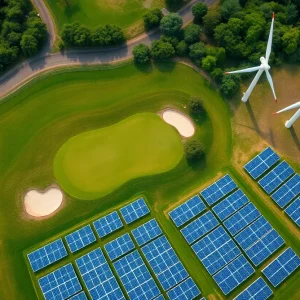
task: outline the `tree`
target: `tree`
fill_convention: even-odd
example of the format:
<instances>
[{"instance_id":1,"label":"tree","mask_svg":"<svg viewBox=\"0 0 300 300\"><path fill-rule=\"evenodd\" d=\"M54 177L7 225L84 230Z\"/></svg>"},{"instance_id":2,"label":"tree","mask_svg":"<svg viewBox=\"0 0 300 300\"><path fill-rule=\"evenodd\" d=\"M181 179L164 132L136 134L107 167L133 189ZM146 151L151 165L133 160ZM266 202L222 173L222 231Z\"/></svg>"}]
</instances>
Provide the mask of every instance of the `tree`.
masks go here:
<instances>
[{"instance_id":1,"label":"tree","mask_svg":"<svg viewBox=\"0 0 300 300\"><path fill-rule=\"evenodd\" d=\"M202 3L198 3L192 7L192 12L194 17L194 21L197 22L202 22L203 18L207 13L208 11L208 6L206 4Z\"/></svg>"},{"instance_id":2,"label":"tree","mask_svg":"<svg viewBox=\"0 0 300 300\"><path fill-rule=\"evenodd\" d=\"M185 145L185 149L186 157L189 162L195 162L199 160L205 156L205 153L203 145L197 140L189 140L191 141L187 141Z\"/></svg>"},{"instance_id":3,"label":"tree","mask_svg":"<svg viewBox=\"0 0 300 300\"><path fill-rule=\"evenodd\" d=\"M205 111L203 105L203 103L201 99L197 97L192 97L189 101L188 106L189 110L192 115L197 115L201 114Z\"/></svg>"},{"instance_id":4,"label":"tree","mask_svg":"<svg viewBox=\"0 0 300 300\"><path fill-rule=\"evenodd\" d=\"M238 90L240 86L240 76L236 75L232 75L228 76L223 76L221 83L221 89L220 89L223 95L228 98L233 96Z\"/></svg>"},{"instance_id":5,"label":"tree","mask_svg":"<svg viewBox=\"0 0 300 300\"><path fill-rule=\"evenodd\" d=\"M181 28L182 24L182 20L180 16L176 13L170 13L162 18L160 24L160 28L165 35L169 36L173 36L177 34Z\"/></svg>"},{"instance_id":6,"label":"tree","mask_svg":"<svg viewBox=\"0 0 300 300\"><path fill-rule=\"evenodd\" d=\"M147 45L143 44L138 44L140 45L135 46L132 52L134 57L135 62L139 63L140 64L144 64L149 62L150 60L150 51Z\"/></svg>"},{"instance_id":7,"label":"tree","mask_svg":"<svg viewBox=\"0 0 300 300\"><path fill-rule=\"evenodd\" d=\"M226 0L222 2L220 10L221 10L221 14L223 19L228 20L235 14L241 10L241 8L240 4L238 0Z\"/></svg>"},{"instance_id":8,"label":"tree","mask_svg":"<svg viewBox=\"0 0 300 300\"><path fill-rule=\"evenodd\" d=\"M201 42L199 42L194 44L189 47L189 56L194 60L199 60L203 58L206 54L206 50L205 45Z\"/></svg>"},{"instance_id":9,"label":"tree","mask_svg":"<svg viewBox=\"0 0 300 300\"><path fill-rule=\"evenodd\" d=\"M212 78L218 83L221 83L224 75L224 71L220 68L215 68L211 73Z\"/></svg>"},{"instance_id":10,"label":"tree","mask_svg":"<svg viewBox=\"0 0 300 300\"><path fill-rule=\"evenodd\" d=\"M218 24L219 25L221 22L221 15L219 11L217 10L209 10L208 12L203 18L204 29L207 34L209 35L213 35L214 30Z\"/></svg>"},{"instance_id":11,"label":"tree","mask_svg":"<svg viewBox=\"0 0 300 300\"><path fill-rule=\"evenodd\" d=\"M197 42L201 40L200 39L201 30L200 26L195 24L190 24L192 25L188 25L184 30L184 39L187 44L192 44Z\"/></svg>"},{"instance_id":12,"label":"tree","mask_svg":"<svg viewBox=\"0 0 300 300\"><path fill-rule=\"evenodd\" d=\"M20 44L23 54L28 57L33 55L37 53L38 49L38 42L33 36L24 34L22 37Z\"/></svg>"},{"instance_id":13,"label":"tree","mask_svg":"<svg viewBox=\"0 0 300 300\"><path fill-rule=\"evenodd\" d=\"M151 54L152 58L155 60L163 60L168 59L175 55L175 50L171 43L162 41L161 40L157 40L152 43Z\"/></svg>"},{"instance_id":14,"label":"tree","mask_svg":"<svg viewBox=\"0 0 300 300\"><path fill-rule=\"evenodd\" d=\"M294 53L297 49L299 42L299 38L300 34L298 29L296 28L292 28L283 35L282 39L282 43L284 51L287 55Z\"/></svg>"},{"instance_id":15,"label":"tree","mask_svg":"<svg viewBox=\"0 0 300 300\"><path fill-rule=\"evenodd\" d=\"M187 43L183 40L184 41L180 41L176 47L175 46L176 55L180 56L184 56L186 55L188 51L188 47Z\"/></svg>"},{"instance_id":16,"label":"tree","mask_svg":"<svg viewBox=\"0 0 300 300\"><path fill-rule=\"evenodd\" d=\"M153 28L157 26L159 26L161 20L163 16L163 15L160 9L156 8L148 11L143 15L144 24L146 29L148 30Z\"/></svg>"},{"instance_id":17,"label":"tree","mask_svg":"<svg viewBox=\"0 0 300 300\"><path fill-rule=\"evenodd\" d=\"M211 56L209 55L202 59L201 65L203 69L209 72L213 70L216 66L217 59L215 58L217 57Z\"/></svg>"},{"instance_id":18,"label":"tree","mask_svg":"<svg viewBox=\"0 0 300 300\"><path fill-rule=\"evenodd\" d=\"M226 52L224 48L222 47L218 47L208 46L210 47L206 47L206 52L207 56L212 56L216 57L216 63L219 65L223 64L226 58Z\"/></svg>"}]
</instances>

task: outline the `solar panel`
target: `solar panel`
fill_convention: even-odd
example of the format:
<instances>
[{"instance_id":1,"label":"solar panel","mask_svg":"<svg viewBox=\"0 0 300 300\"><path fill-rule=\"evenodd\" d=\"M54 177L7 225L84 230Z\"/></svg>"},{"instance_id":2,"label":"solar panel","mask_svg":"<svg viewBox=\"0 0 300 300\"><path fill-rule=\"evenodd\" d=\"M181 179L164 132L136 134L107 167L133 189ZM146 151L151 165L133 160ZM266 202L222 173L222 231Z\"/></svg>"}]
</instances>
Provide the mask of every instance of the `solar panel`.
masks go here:
<instances>
[{"instance_id":1,"label":"solar panel","mask_svg":"<svg viewBox=\"0 0 300 300\"><path fill-rule=\"evenodd\" d=\"M241 255L213 276L213 278L220 288L225 295L227 295L228 294L243 282L252 275L255 271L248 261L247 260L243 255Z\"/></svg>"},{"instance_id":2,"label":"solar panel","mask_svg":"<svg viewBox=\"0 0 300 300\"><path fill-rule=\"evenodd\" d=\"M155 238L163 233L159 225L155 219L153 219L149 221L136 228L137 229L132 230L132 233L138 245L139 246L143 245Z\"/></svg>"},{"instance_id":3,"label":"solar panel","mask_svg":"<svg viewBox=\"0 0 300 300\"><path fill-rule=\"evenodd\" d=\"M187 222L197 215L199 214L206 209L206 207L202 200L200 199L199 195L195 195L195 196L185 202L168 213L170 217L177 227L179 227Z\"/></svg>"},{"instance_id":4,"label":"solar panel","mask_svg":"<svg viewBox=\"0 0 300 300\"><path fill-rule=\"evenodd\" d=\"M227 197L218 204L213 207L213 211L214 211L221 221L223 221L238 210L247 203L249 202L249 201L248 197L244 194L242 190L241 191L240 189L235 192L229 196Z\"/></svg>"},{"instance_id":5,"label":"solar panel","mask_svg":"<svg viewBox=\"0 0 300 300\"><path fill-rule=\"evenodd\" d=\"M275 192L272 194L271 198L282 208L292 201L300 192L300 174L296 174L290 179Z\"/></svg>"},{"instance_id":6,"label":"solar panel","mask_svg":"<svg viewBox=\"0 0 300 300\"><path fill-rule=\"evenodd\" d=\"M269 281L274 287L276 287L280 284L289 276L295 271L297 270L300 264L300 259L298 255L290 248L288 248L268 265L262 271L263 273Z\"/></svg>"},{"instance_id":7,"label":"solar panel","mask_svg":"<svg viewBox=\"0 0 300 300\"><path fill-rule=\"evenodd\" d=\"M121 214L127 224L129 224L146 215L149 213L150 213L150 211L148 207L143 198L141 198L127 205L120 209Z\"/></svg>"},{"instance_id":8,"label":"solar panel","mask_svg":"<svg viewBox=\"0 0 300 300\"><path fill-rule=\"evenodd\" d=\"M164 235L142 247L142 251L154 273L165 291L171 288L183 280L188 277L188 273L165 236Z\"/></svg>"},{"instance_id":9,"label":"solar panel","mask_svg":"<svg viewBox=\"0 0 300 300\"><path fill-rule=\"evenodd\" d=\"M86 225L88 226L83 227L68 235L65 238L67 242L69 248L72 253L73 253L79 250L96 241L96 238L94 234L90 225Z\"/></svg>"},{"instance_id":10,"label":"solar panel","mask_svg":"<svg viewBox=\"0 0 300 300\"><path fill-rule=\"evenodd\" d=\"M225 221L224 220L224 224L227 229L230 233L230 234L234 236L235 235L244 228L251 223L261 215L257 208L251 203L249 203L244 207L238 211Z\"/></svg>"},{"instance_id":11,"label":"solar panel","mask_svg":"<svg viewBox=\"0 0 300 300\"><path fill-rule=\"evenodd\" d=\"M186 226L182 229L180 230L182 234L188 243L190 245L198 239L205 235L207 233L214 228L219 225L219 222L215 217L211 211L208 211L208 212L198 218L191 223Z\"/></svg>"},{"instance_id":12,"label":"solar panel","mask_svg":"<svg viewBox=\"0 0 300 300\"><path fill-rule=\"evenodd\" d=\"M200 192L201 195L207 203L209 205L211 205L215 203L232 191L237 188L236 184L228 174L223 177L211 185L207 188Z\"/></svg>"},{"instance_id":13,"label":"solar panel","mask_svg":"<svg viewBox=\"0 0 300 300\"><path fill-rule=\"evenodd\" d=\"M265 190L267 194L270 194L276 189L287 179L294 173L294 171L289 165L287 162L283 161L271 171L258 181L259 185Z\"/></svg>"},{"instance_id":14,"label":"solar panel","mask_svg":"<svg viewBox=\"0 0 300 300\"><path fill-rule=\"evenodd\" d=\"M127 253L135 248L135 246L131 238L127 232L126 234L125 234L110 242L105 245L104 247L111 261Z\"/></svg>"},{"instance_id":15,"label":"solar panel","mask_svg":"<svg viewBox=\"0 0 300 300\"><path fill-rule=\"evenodd\" d=\"M55 262L68 255L68 254L64 245L62 239L58 239L32 252L27 255L29 261L32 269L35 272L46 267L47 266Z\"/></svg>"},{"instance_id":16,"label":"solar panel","mask_svg":"<svg viewBox=\"0 0 300 300\"><path fill-rule=\"evenodd\" d=\"M268 147L244 166L244 168L252 177L252 178L256 180L259 177L265 172L269 169L277 162L281 159L280 158L270 147Z\"/></svg>"},{"instance_id":17,"label":"solar panel","mask_svg":"<svg viewBox=\"0 0 300 300\"><path fill-rule=\"evenodd\" d=\"M199 259L203 264L209 273L211 275L217 272L241 253L241 252L235 243L226 232L222 226L219 226L205 237L194 244L192 248Z\"/></svg>"},{"instance_id":18,"label":"solar panel","mask_svg":"<svg viewBox=\"0 0 300 300\"><path fill-rule=\"evenodd\" d=\"M233 300L265 300L269 299L272 295L273 293L271 289L264 280L260 277L250 285L241 293Z\"/></svg>"},{"instance_id":19,"label":"solar panel","mask_svg":"<svg viewBox=\"0 0 300 300\"><path fill-rule=\"evenodd\" d=\"M77 259L76 258L76 263L82 278L90 295L92 300L101 299L120 299L125 300L125 298L105 258L101 249L98 248L96 249Z\"/></svg>"},{"instance_id":20,"label":"solar panel","mask_svg":"<svg viewBox=\"0 0 300 300\"><path fill-rule=\"evenodd\" d=\"M191 277L189 277L181 283L174 287L174 288L167 292L167 294L170 300L191 300L200 295L201 293L199 289L196 285Z\"/></svg>"},{"instance_id":21,"label":"solar panel","mask_svg":"<svg viewBox=\"0 0 300 300\"><path fill-rule=\"evenodd\" d=\"M43 294L46 300L55 300L66 299L71 296L82 290L80 283L73 267L71 263L70 263L50 273L43 277L41 277L38 281Z\"/></svg>"},{"instance_id":22,"label":"solar panel","mask_svg":"<svg viewBox=\"0 0 300 300\"><path fill-rule=\"evenodd\" d=\"M123 224L117 212L115 211L93 222L93 224L100 238L102 238L111 233L123 227Z\"/></svg>"},{"instance_id":23,"label":"solar panel","mask_svg":"<svg viewBox=\"0 0 300 300\"><path fill-rule=\"evenodd\" d=\"M68 299L71 300L88 300L84 291L81 292L70 298Z\"/></svg>"},{"instance_id":24,"label":"solar panel","mask_svg":"<svg viewBox=\"0 0 300 300\"><path fill-rule=\"evenodd\" d=\"M114 264L115 269L128 295L131 300L137 299L144 300L149 300L153 299L160 294L160 291L146 266L137 250L116 261Z\"/></svg>"},{"instance_id":25,"label":"solar panel","mask_svg":"<svg viewBox=\"0 0 300 300\"><path fill-rule=\"evenodd\" d=\"M300 197L293 202L285 209L286 214L300 227Z\"/></svg>"},{"instance_id":26,"label":"solar panel","mask_svg":"<svg viewBox=\"0 0 300 300\"><path fill-rule=\"evenodd\" d=\"M164 296L163 295L159 295L159 296L154 299L156 300L165 300Z\"/></svg>"}]
</instances>

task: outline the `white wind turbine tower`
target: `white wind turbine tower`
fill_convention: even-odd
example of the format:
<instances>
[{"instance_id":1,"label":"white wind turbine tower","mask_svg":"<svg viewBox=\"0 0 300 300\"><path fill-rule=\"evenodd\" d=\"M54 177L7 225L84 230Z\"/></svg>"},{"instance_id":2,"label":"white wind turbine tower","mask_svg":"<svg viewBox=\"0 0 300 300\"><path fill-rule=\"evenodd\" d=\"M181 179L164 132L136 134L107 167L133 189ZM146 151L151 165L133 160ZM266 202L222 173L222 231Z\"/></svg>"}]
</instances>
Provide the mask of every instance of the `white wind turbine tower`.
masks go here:
<instances>
[{"instance_id":1,"label":"white wind turbine tower","mask_svg":"<svg viewBox=\"0 0 300 300\"><path fill-rule=\"evenodd\" d=\"M272 90L275 99L275 103L277 100L271 75L270 75L269 71L270 67L268 63L271 52L272 44L273 32L274 22L274 18L275 16L273 11L272 17L272 21L269 35L267 47L266 52L266 57L261 57L260 59L261 65L256 67L249 68L230 72L226 72L226 74L230 74L245 73L251 72L258 71L246 92L243 96L241 100L246 103L251 93L258 81L263 72L265 71L266 73L267 78Z\"/></svg>"},{"instance_id":2,"label":"white wind turbine tower","mask_svg":"<svg viewBox=\"0 0 300 300\"><path fill-rule=\"evenodd\" d=\"M294 104L287 107L286 108L279 111L273 114L278 114L286 111L290 111L288 110L299 108L297 112L292 116L292 118L287 121L286 120L285 126L286 128L290 128L293 124L300 116L300 102L298 102Z\"/></svg>"}]
</instances>

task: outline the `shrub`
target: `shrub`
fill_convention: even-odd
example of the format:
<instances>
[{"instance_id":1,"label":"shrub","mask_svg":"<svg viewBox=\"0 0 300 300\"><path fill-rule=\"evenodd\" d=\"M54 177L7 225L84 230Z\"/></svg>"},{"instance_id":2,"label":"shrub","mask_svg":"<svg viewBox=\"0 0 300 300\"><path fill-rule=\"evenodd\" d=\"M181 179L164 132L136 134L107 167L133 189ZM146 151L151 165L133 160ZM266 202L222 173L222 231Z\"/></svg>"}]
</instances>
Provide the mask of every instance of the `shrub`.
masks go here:
<instances>
[{"instance_id":1,"label":"shrub","mask_svg":"<svg viewBox=\"0 0 300 300\"><path fill-rule=\"evenodd\" d=\"M134 57L135 62L142 64L148 63L150 60L150 51L148 46L144 44L140 44L136 46L135 46L132 52Z\"/></svg>"},{"instance_id":2,"label":"shrub","mask_svg":"<svg viewBox=\"0 0 300 300\"><path fill-rule=\"evenodd\" d=\"M205 153L203 145L197 140L191 140L185 143L185 151L187 160L191 162L195 162L195 161L199 160L205 156Z\"/></svg>"},{"instance_id":3,"label":"shrub","mask_svg":"<svg viewBox=\"0 0 300 300\"><path fill-rule=\"evenodd\" d=\"M198 115L203 113L204 111L203 103L201 99L196 97L192 97L189 101L188 106L189 110L192 115Z\"/></svg>"}]
</instances>

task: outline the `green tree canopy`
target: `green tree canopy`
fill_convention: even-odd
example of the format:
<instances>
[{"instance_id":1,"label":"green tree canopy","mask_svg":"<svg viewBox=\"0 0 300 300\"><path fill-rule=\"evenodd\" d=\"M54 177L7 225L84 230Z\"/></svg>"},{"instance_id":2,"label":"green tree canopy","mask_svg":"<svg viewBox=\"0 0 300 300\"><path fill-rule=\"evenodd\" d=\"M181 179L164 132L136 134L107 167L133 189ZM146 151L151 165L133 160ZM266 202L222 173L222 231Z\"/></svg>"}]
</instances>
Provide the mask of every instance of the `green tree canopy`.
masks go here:
<instances>
[{"instance_id":1,"label":"green tree canopy","mask_svg":"<svg viewBox=\"0 0 300 300\"><path fill-rule=\"evenodd\" d=\"M148 46L144 44L140 44L136 46L135 46L132 52L134 57L135 62L142 64L148 63L150 60L150 51Z\"/></svg>"},{"instance_id":2,"label":"green tree canopy","mask_svg":"<svg viewBox=\"0 0 300 300\"><path fill-rule=\"evenodd\" d=\"M151 54L152 58L155 60L163 60L168 59L174 56L175 54L175 50L171 43L162 41L161 40L157 40L152 43Z\"/></svg>"},{"instance_id":3,"label":"green tree canopy","mask_svg":"<svg viewBox=\"0 0 300 300\"><path fill-rule=\"evenodd\" d=\"M201 40L200 39L201 29L199 25L193 24L189 24L184 30L184 39L187 44L192 44L197 42Z\"/></svg>"},{"instance_id":4,"label":"green tree canopy","mask_svg":"<svg viewBox=\"0 0 300 300\"><path fill-rule=\"evenodd\" d=\"M203 18L207 13L208 11L208 6L204 3L198 3L192 7L192 12L194 17L194 21L197 22L202 22Z\"/></svg>"},{"instance_id":5,"label":"green tree canopy","mask_svg":"<svg viewBox=\"0 0 300 300\"><path fill-rule=\"evenodd\" d=\"M194 162L198 161L204 157L205 155L204 146L197 140L193 139L186 142L185 147L185 151L187 160L190 162Z\"/></svg>"},{"instance_id":6,"label":"green tree canopy","mask_svg":"<svg viewBox=\"0 0 300 300\"><path fill-rule=\"evenodd\" d=\"M177 34L180 30L183 23L182 22L182 18L176 13L170 13L162 18L160 24L160 28L165 35L169 36L173 36Z\"/></svg>"},{"instance_id":7,"label":"green tree canopy","mask_svg":"<svg viewBox=\"0 0 300 300\"><path fill-rule=\"evenodd\" d=\"M160 9L156 8L155 9L149 10L143 15L144 24L146 29L148 30L153 28L159 26L161 20L163 16L163 15Z\"/></svg>"},{"instance_id":8,"label":"green tree canopy","mask_svg":"<svg viewBox=\"0 0 300 300\"><path fill-rule=\"evenodd\" d=\"M214 30L218 24L219 25L221 22L221 15L219 11L217 10L209 10L208 12L203 18L204 29L207 34L209 35L213 35Z\"/></svg>"}]
</instances>

